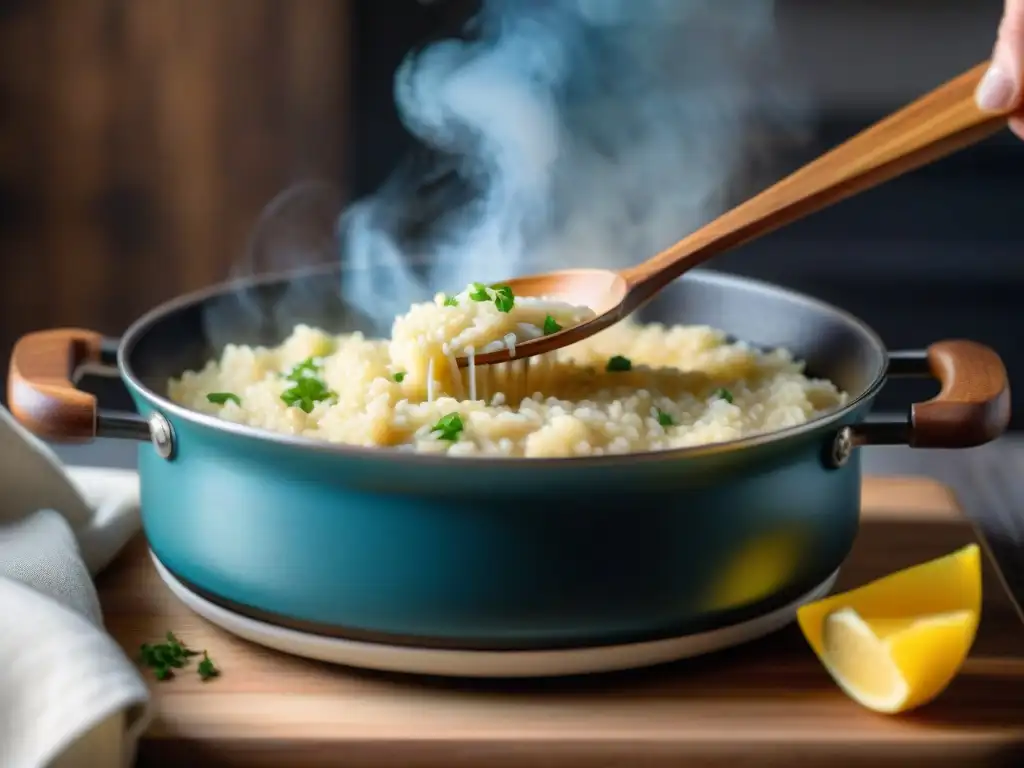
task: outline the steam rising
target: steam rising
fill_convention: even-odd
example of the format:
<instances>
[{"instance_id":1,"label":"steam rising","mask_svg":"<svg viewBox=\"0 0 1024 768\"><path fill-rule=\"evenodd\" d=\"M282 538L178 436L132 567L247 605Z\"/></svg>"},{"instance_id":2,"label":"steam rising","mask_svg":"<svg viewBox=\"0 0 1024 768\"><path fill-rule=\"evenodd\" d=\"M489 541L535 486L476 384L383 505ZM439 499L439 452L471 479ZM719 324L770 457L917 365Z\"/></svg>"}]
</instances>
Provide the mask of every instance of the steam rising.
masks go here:
<instances>
[{"instance_id":1,"label":"steam rising","mask_svg":"<svg viewBox=\"0 0 1024 768\"><path fill-rule=\"evenodd\" d=\"M723 210L737 182L747 181L803 123L803 103L785 88L774 53L774 6L765 0L488 0L463 39L439 42L410 55L395 76L395 99L405 126L433 152L431 163L401 168L378 193L353 205L341 218L339 234L344 265L342 296L386 332L394 316L439 290L457 292L472 280L490 282L519 274L573 266L624 267L651 256Z\"/></svg>"}]
</instances>

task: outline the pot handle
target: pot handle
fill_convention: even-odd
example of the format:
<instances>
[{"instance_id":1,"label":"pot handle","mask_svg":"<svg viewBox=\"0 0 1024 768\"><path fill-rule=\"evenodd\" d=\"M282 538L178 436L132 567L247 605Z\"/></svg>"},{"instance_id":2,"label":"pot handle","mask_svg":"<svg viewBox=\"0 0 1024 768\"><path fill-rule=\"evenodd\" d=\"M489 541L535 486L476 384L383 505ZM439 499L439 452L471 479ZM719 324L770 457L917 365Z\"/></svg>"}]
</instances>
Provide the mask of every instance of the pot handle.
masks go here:
<instances>
[{"instance_id":1,"label":"pot handle","mask_svg":"<svg viewBox=\"0 0 1024 768\"><path fill-rule=\"evenodd\" d=\"M72 328L31 332L18 340L11 354L8 381L8 402L11 413L26 428L40 438L56 442L85 442L97 437L125 437L143 440L151 439L148 423L137 414L100 410L95 395L78 389L73 381L76 372L85 365L116 370L117 342L92 331Z\"/></svg>"},{"instance_id":2,"label":"pot handle","mask_svg":"<svg viewBox=\"0 0 1024 768\"><path fill-rule=\"evenodd\" d=\"M969 340L946 340L934 343L923 351L898 352L890 353L888 377L895 378L932 376L941 383L941 390L933 399L911 405L908 421L895 423L887 422L865 423L852 428L853 445L906 444L915 448L968 448L988 443L1003 434L1009 423L1011 415L1011 399L1007 372L998 354L987 346Z\"/></svg>"}]
</instances>

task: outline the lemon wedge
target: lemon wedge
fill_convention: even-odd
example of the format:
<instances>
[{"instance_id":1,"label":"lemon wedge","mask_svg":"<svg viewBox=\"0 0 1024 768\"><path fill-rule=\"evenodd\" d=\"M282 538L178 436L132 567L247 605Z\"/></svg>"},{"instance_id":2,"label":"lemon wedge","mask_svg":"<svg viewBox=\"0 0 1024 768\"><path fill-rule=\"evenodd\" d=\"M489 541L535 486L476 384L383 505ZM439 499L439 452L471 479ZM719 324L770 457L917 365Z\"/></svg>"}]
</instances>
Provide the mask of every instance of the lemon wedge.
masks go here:
<instances>
[{"instance_id":1,"label":"lemon wedge","mask_svg":"<svg viewBox=\"0 0 1024 768\"><path fill-rule=\"evenodd\" d=\"M965 661L975 638L981 607L981 557L978 545L971 545L949 555L887 576L857 589L805 605L798 612L798 622L807 641L837 684L854 700L875 711L889 713L904 712L932 701L947 687Z\"/></svg>"}]
</instances>

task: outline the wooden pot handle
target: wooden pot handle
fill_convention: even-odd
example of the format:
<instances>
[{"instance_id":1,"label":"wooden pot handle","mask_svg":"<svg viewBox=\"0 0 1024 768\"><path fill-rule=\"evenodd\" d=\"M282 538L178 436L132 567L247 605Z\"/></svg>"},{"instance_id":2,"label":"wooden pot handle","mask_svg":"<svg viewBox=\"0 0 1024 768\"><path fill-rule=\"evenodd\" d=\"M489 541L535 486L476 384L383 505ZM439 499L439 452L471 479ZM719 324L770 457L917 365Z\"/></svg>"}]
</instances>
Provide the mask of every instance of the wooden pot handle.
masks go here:
<instances>
[{"instance_id":1,"label":"wooden pot handle","mask_svg":"<svg viewBox=\"0 0 1024 768\"><path fill-rule=\"evenodd\" d=\"M96 437L98 405L95 395L77 389L70 379L82 364L102 362L103 336L92 331L81 329L54 329L29 333L17 341L11 355L8 382L8 400L10 411L21 424L41 438L64 442L87 441Z\"/></svg>"},{"instance_id":2,"label":"wooden pot handle","mask_svg":"<svg viewBox=\"0 0 1024 768\"><path fill-rule=\"evenodd\" d=\"M941 390L933 399L911 406L910 446L920 448L968 448L989 442L1000 436L1007 428L1011 415L1011 402L1008 378L1004 364L996 352L987 346L967 340L948 340L934 343L927 348L926 357L931 375L941 383Z\"/></svg>"}]
</instances>

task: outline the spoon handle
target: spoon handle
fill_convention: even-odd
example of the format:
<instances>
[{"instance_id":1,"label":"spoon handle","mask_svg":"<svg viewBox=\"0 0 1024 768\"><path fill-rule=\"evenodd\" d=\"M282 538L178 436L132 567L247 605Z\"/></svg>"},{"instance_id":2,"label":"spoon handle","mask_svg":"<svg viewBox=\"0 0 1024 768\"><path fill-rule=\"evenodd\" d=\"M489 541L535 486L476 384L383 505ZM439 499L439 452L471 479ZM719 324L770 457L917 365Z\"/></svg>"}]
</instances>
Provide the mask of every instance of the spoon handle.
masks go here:
<instances>
[{"instance_id":1,"label":"spoon handle","mask_svg":"<svg viewBox=\"0 0 1024 768\"><path fill-rule=\"evenodd\" d=\"M1006 125L1008 114L982 112L975 104L974 92L988 65L985 61L877 123L643 263L622 272L630 287L627 301L633 309L685 271L718 254L756 238L850 196L894 178L986 138Z\"/></svg>"}]
</instances>

